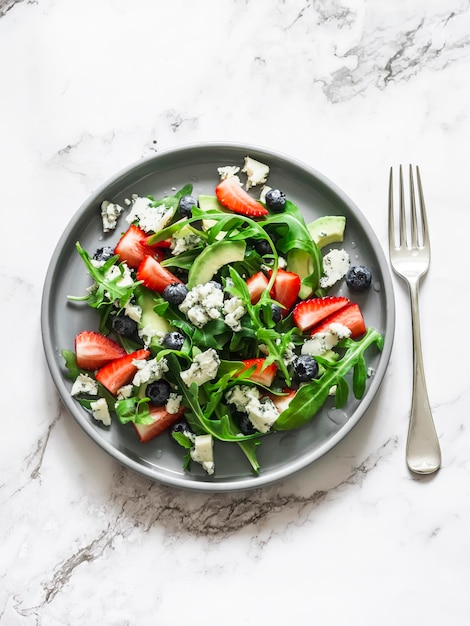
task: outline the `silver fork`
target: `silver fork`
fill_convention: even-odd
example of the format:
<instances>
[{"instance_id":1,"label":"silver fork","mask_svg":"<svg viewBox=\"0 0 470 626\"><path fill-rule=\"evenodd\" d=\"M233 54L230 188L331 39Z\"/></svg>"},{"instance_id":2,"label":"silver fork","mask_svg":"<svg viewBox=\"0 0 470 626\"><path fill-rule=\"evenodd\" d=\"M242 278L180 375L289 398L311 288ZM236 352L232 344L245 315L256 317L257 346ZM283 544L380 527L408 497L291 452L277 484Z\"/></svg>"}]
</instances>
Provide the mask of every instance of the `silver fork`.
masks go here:
<instances>
[{"instance_id":1,"label":"silver fork","mask_svg":"<svg viewBox=\"0 0 470 626\"><path fill-rule=\"evenodd\" d=\"M412 472L420 474L429 474L439 470L441 463L441 451L430 408L425 379L422 353L419 317L419 285L421 279L429 269L430 261L430 246L427 219L419 167L416 167L417 184L419 200L419 212L417 209L412 166L409 167L410 208L408 216L405 207L405 197L402 166L400 164L399 175L399 210L396 228L393 201L393 168L390 169L389 192L389 251L391 264L395 272L408 283L411 305L413 348L413 383L412 402L406 449L407 465Z\"/></svg>"}]
</instances>

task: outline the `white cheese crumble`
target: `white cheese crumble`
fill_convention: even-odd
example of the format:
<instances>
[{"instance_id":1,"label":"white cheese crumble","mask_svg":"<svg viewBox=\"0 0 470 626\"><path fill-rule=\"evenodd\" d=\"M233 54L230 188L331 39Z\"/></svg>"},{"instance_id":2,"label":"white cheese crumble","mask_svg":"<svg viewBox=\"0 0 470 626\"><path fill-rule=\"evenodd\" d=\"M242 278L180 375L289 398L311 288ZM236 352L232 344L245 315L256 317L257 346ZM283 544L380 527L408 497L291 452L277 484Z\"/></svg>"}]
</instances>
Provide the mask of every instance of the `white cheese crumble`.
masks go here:
<instances>
[{"instance_id":1,"label":"white cheese crumble","mask_svg":"<svg viewBox=\"0 0 470 626\"><path fill-rule=\"evenodd\" d=\"M117 394L117 399L120 400L130 398L133 392L133 386L132 384L128 384L123 386L118 389Z\"/></svg>"},{"instance_id":2,"label":"white cheese crumble","mask_svg":"<svg viewBox=\"0 0 470 626\"><path fill-rule=\"evenodd\" d=\"M223 305L223 311L225 315L224 320L225 324L230 327L233 332L237 332L241 331L242 327L240 323L240 319L246 314L246 310L241 299L235 296L226 300Z\"/></svg>"},{"instance_id":3,"label":"white cheese crumble","mask_svg":"<svg viewBox=\"0 0 470 626\"><path fill-rule=\"evenodd\" d=\"M246 405L253 399L258 400L260 396L259 390L256 387L247 385L234 385L225 395L226 400L229 404L233 404L238 412L246 412Z\"/></svg>"},{"instance_id":4,"label":"white cheese crumble","mask_svg":"<svg viewBox=\"0 0 470 626\"><path fill-rule=\"evenodd\" d=\"M116 280L116 285L120 287L125 287L130 286L134 283L130 268L124 262L119 265L112 265L106 273L105 276L106 280L111 281Z\"/></svg>"},{"instance_id":5,"label":"white cheese crumble","mask_svg":"<svg viewBox=\"0 0 470 626\"><path fill-rule=\"evenodd\" d=\"M73 384L71 391L71 395L74 396L81 394L86 394L95 396L98 395L98 383L87 374L80 373L77 377Z\"/></svg>"},{"instance_id":6,"label":"white cheese crumble","mask_svg":"<svg viewBox=\"0 0 470 626\"><path fill-rule=\"evenodd\" d=\"M145 348L148 348L153 338L158 334L155 330L152 325L149 324L138 330L138 336L142 339Z\"/></svg>"},{"instance_id":7,"label":"white cheese crumble","mask_svg":"<svg viewBox=\"0 0 470 626\"><path fill-rule=\"evenodd\" d=\"M268 177L269 173L269 166L256 160L249 156L245 156L244 165L242 172L247 174L246 190L254 186L265 183Z\"/></svg>"},{"instance_id":8,"label":"white cheese crumble","mask_svg":"<svg viewBox=\"0 0 470 626\"><path fill-rule=\"evenodd\" d=\"M138 370L131 383L135 386L140 386L141 384L148 383L161 379L164 373L168 371L168 366L165 358L158 360L155 358L148 360L133 359L133 364Z\"/></svg>"},{"instance_id":9,"label":"white cheese crumble","mask_svg":"<svg viewBox=\"0 0 470 626\"><path fill-rule=\"evenodd\" d=\"M194 446L190 451L190 455L192 460L201 464L204 470L210 475L214 474L215 467L213 453L213 440L212 435L209 434L205 435L199 435L194 438Z\"/></svg>"},{"instance_id":10,"label":"white cheese crumble","mask_svg":"<svg viewBox=\"0 0 470 626\"><path fill-rule=\"evenodd\" d=\"M191 250L197 247L201 244L202 240L199 236L193 233L187 229L183 229L178 233L176 233L172 236L170 246L171 252L174 256L181 254L186 251Z\"/></svg>"},{"instance_id":11,"label":"white cheese crumble","mask_svg":"<svg viewBox=\"0 0 470 626\"><path fill-rule=\"evenodd\" d=\"M124 312L129 318L138 323L140 322L142 314L142 307L139 305L131 303L129 300L124 307Z\"/></svg>"},{"instance_id":12,"label":"white cheese crumble","mask_svg":"<svg viewBox=\"0 0 470 626\"><path fill-rule=\"evenodd\" d=\"M212 319L219 319L221 316L221 312L223 305L223 291L210 282L205 284L197 285L190 290L183 301L178 307L196 327L201 328Z\"/></svg>"},{"instance_id":13,"label":"white cheese crumble","mask_svg":"<svg viewBox=\"0 0 470 626\"><path fill-rule=\"evenodd\" d=\"M323 257L323 269L324 271L323 275L320 279L320 286L323 288L328 288L334 285L339 280L345 276L348 271L350 264L349 254L344 250L333 249Z\"/></svg>"},{"instance_id":14,"label":"white cheese crumble","mask_svg":"<svg viewBox=\"0 0 470 626\"><path fill-rule=\"evenodd\" d=\"M255 429L262 433L266 433L270 430L280 413L270 398L266 396L259 400L252 398L245 408L249 419Z\"/></svg>"},{"instance_id":15,"label":"white cheese crumble","mask_svg":"<svg viewBox=\"0 0 470 626\"><path fill-rule=\"evenodd\" d=\"M240 171L240 167L236 166L232 166L228 165L229 166L225 166L217 168L218 173L222 181L229 177L234 176Z\"/></svg>"},{"instance_id":16,"label":"white cheese crumble","mask_svg":"<svg viewBox=\"0 0 470 626\"><path fill-rule=\"evenodd\" d=\"M194 382L199 386L215 378L220 364L220 360L216 350L211 348L197 355L189 368L181 373L181 378L188 387Z\"/></svg>"},{"instance_id":17,"label":"white cheese crumble","mask_svg":"<svg viewBox=\"0 0 470 626\"><path fill-rule=\"evenodd\" d=\"M170 393L169 399L168 400L165 406L166 411L171 414L175 414L179 411L181 404L182 400L182 396L175 393Z\"/></svg>"},{"instance_id":18,"label":"white cheese crumble","mask_svg":"<svg viewBox=\"0 0 470 626\"><path fill-rule=\"evenodd\" d=\"M95 420L100 421L106 426L109 426L111 423L111 418L108 406L106 400L103 398L101 398L96 401L90 403L92 414Z\"/></svg>"},{"instance_id":19,"label":"white cheese crumble","mask_svg":"<svg viewBox=\"0 0 470 626\"><path fill-rule=\"evenodd\" d=\"M167 207L163 204L156 206L152 206L153 201L147 197L133 196L130 211L126 218L127 223L138 222L140 228L146 232L156 232L162 229L170 220L173 214L173 209Z\"/></svg>"},{"instance_id":20,"label":"white cheese crumble","mask_svg":"<svg viewBox=\"0 0 470 626\"><path fill-rule=\"evenodd\" d=\"M268 432L279 415L279 411L270 398L266 396L260 398L260 391L255 387L244 385L235 385L224 395L228 404L233 404L238 411L247 413L248 417L254 428L260 432L264 433Z\"/></svg>"},{"instance_id":21,"label":"white cheese crumble","mask_svg":"<svg viewBox=\"0 0 470 626\"><path fill-rule=\"evenodd\" d=\"M104 233L109 232L115 229L117 224L117 221L124 209L119 205L106 200L101 203L101 215Z\"/></svg>"},{"instance_id":22,"label":"white cheese crumble","mask_svg":"<svg viewBox=\"0 0 470 626\"><path fill-rule=\"evenodd\" d=\"M290 365L296 360L297 356L295 352L295 345L293 342L289 342L287 345L285 350L282 356L284 362L286 366Z\"/></svg>"},{"instance_id":23,"label":"white cheese crumble","mask_svg":"<svg viewBox=\"0 0 470 626\"><path fill-rule=\"evenodd\" d=\"M301 355L321 356L336 346L341 339L349 337L351 333L350 329L343 325L336 323L331 323L327 331L317 333L307 340L304 343L301 350Z\"/></svg>"}]
</instances>

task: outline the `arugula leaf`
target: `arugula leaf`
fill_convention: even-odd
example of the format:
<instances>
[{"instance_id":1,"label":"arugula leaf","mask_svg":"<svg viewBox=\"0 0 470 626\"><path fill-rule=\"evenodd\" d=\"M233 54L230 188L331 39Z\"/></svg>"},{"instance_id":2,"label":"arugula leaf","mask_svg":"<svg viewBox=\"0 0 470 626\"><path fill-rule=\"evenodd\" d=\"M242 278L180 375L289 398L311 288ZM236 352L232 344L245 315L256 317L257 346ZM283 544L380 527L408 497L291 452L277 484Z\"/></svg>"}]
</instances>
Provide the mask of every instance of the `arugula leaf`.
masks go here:
<instances>
[{"instance_id":1,"label":"arugula leaf","mask_svg":"<svg viewBox=\"0 0 470 626\"><path fill-rule=\"evenodd\" d=\"M92 264L90 256L81 246L79 242L76 242L76 247L90 275L94 281L94 285L87 295L79 297L73 296L67 296L70 301L86 301L90 307L95 308L106 306L117 301L122 308L131 298L135 289L141 282L133 282L129 284L120 284L124 275L124 264L117 264L119 257L116 255L106 261L104 265L100 267L96 267ZM120 269L116 277L110 278L108 272L114 266Z\"/></svg>"},{"instance_id":2,"label":"arugula leaf","mask_svg":"<svg viewBox=\"0 0 470 626\"><path fill-rule=\"evenodd\" d=\"M138 424L150 424L154 422L150 414L148 404L148 398L131 397L126 399L118 400L115 404L115 411L118 418L121 423L124 424L131 422Z\"/></svg>"},{"instance_id":3,"label":"arugula leaf","mask_svg":"<svg viewBox=\"0 0 470 626\"><path fill-rule=\"evenodd\" d=\"M298 428L312 419L325 402L332 387L336 385L339 392L339 403L344 400L345 391L344 386L344 378L348 372L361 362L365 350L374 343L380 351L383 346L383 336L373 328L369 328L363 338L357 341L347 339L342 341L340 345L346 348L345 354L336 362L323 361L325 372L320 378L300 387L287 409L282 412L273 425L274 430L289 430ZM355 392L365 391L362 383L364 372L360 364L357 376L359 380L356 384Z\"/></svg>"}]
</instances>

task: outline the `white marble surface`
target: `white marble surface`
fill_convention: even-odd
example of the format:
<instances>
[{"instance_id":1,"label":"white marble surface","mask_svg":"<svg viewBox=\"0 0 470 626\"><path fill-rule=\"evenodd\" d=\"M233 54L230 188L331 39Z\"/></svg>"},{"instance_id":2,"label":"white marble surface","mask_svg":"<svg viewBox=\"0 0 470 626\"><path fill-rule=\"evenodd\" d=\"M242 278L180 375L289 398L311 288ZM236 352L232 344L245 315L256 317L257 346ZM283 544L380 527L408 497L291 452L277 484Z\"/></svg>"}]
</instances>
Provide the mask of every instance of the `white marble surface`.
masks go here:
<instances>
[{"instance_id":1,"label":"white marble surface","mask_svg":"<svg viewBox=\"0 0 470 626\"><path fill-rule=\"evenodd\" d=\"M151 0L0 0L0 183L3 218L0 270L3 369L0 461L0 626L264 624L268 623L366 625L418 624L463 626L470 623L470 479L468 281L470 90L470 5L468 0L281 0L157 1ZM396 280L397 334L389 371L374 405L352 433L328 455L290 479L264 489L227 495L193 494L154 484L124 469L97 448L61 406L46 366L40 334L40 304L43 281L54 246L79 204L115 171L153 152L204 140L245 142L288 153L316 168L345 190L367 217L385 247L387 168L402 161L421 164L432 238L433 262L422 289L422 332L430 398L443 453L443 468L432 478L412 476L406 469L404 454L411 389L410 322L406 290Z\"/></svg>"}]
</instances>

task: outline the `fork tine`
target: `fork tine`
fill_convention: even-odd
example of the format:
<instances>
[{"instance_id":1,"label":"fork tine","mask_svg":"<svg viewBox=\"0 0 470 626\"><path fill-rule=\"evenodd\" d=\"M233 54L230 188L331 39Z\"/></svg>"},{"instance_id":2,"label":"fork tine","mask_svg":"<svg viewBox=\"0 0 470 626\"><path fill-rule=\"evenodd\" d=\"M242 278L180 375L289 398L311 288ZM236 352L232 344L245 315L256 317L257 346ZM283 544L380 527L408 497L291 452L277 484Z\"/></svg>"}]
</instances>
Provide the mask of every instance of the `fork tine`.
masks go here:
<instances>
[{"instance_id":1,"label":"fork tine","mask_svg":"<svg viewBox=\"0 0 470 626\"><path fill-rule=\"evenodd\" d=\"M413 169L410 163L409 169L410 191L410 204L411 226L411 247L415 249L418 245L418 228L416 206L416 202L414 186Z\"/></svg>"},{"instance_id":2,"label":"fork tine","mask_svg":"<svg viewBox=\"0 0 470 626\"><path fill-rule=\"evenodd\" d=\"M389 195L388 228L388 232L389 246L390 250L395 247L395 238L394 219L395 221L394 213L393 190L393 167L390 167L389 180Z\"/></svg>"},{"instance_id":3,"label":"fork tine","mask_svg":"<svg viewBox=\"0 0 470 626\"><path fill-rule=\"evenodd\" d=\"M429 248L429 238L427 218L426 210L423 191L422 186L420 173L419 166L416 166L417 180L418 192L419 196L421 217L422 229L422 242L423 246Z\"/></svg>"},{"instance_id":4,"label":"fork tine","mask_svg":"<svg viewBox=\"0 0 470 626\"><path fill-rule=\"evenodd\" d=\"M399 172L399 195L400 199L399 216L399 245L402 246L407 244L406 229L405 201L404 193L403 172L402 165L400 165Z\"/></svg>"}]
</instances>

